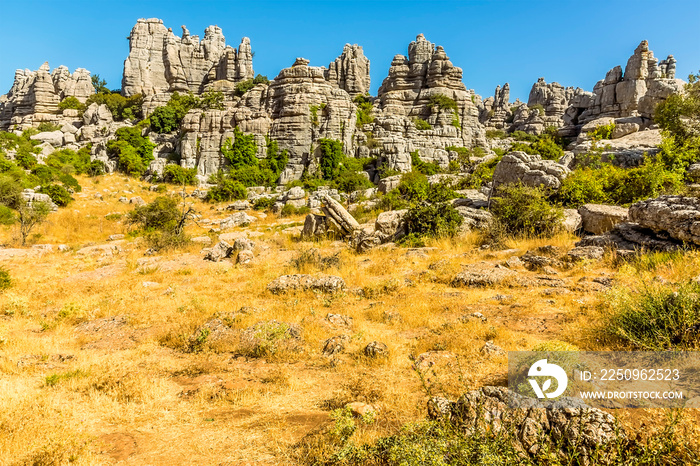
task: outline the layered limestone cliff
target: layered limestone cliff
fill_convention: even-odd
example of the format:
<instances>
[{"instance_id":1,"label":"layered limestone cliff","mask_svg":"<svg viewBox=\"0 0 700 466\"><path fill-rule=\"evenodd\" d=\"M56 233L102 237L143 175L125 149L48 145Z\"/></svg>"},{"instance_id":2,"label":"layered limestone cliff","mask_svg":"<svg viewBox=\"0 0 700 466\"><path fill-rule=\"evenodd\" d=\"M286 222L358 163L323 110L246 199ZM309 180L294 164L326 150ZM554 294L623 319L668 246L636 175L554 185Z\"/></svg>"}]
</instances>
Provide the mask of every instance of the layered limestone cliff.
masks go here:
<instances>
[{"instance_id":1,"label":"layered limestone cliff","mask_svg":"<svg viewBox=\"0 0 700 466\"><path fill-rule=\"evenodd\" d=\"M200 40L199 36L190 34L186 27L182 26L182 37L177 37L170 28L166 28L160 19L139 19L128 37L130 49L129 55L124 63L124 72L122 82L122 93L126 96L141 94L145 96L167 92L186 92L201 93L207 83L219 80L224 80L234 83L253 78L252 53L249 39L244 37L238 49L227 46L221 29L217 26L210 26L205 29L204 37Z\"/></svg>"},{"instance_id":2,"label":"layered limestone cliff","mask_svg":"<svg viewBox=\"0 0 700 466\"><path fill-rule=\"evenodd\" d=\"M378 91L378 107L372 136L382 143L381 162L392 168L404 171L411 169L410 152L417 151L422 160L433 161L445 167L449 162L449 154L446 148L450 146L469 147L485 144L485 130L479 121L479 107L480 97L462 83L462 69L454 66L447 56L442 46L436 46L420 34L408 47L408 57L397 55L393 59L389 72ZM434 103L442 96L456 103L456 109ZM424 120L431 128L420 129L415 120Z\"/></svg>"},{"instance_id":3,"label":"layered limestone cliff","mask_svg":"<svg viewBox=\"0 0 700 466\"><path fill-rule=\"evenodd\" d=\"M36 71L24 70L16 70L14 82L10 90L6 95L0 96L0 129L7 129L11 127L18 129L26 129L42 122L58 122L60 115L58 104L66 97L73 96L83 103L91 95L96 92L91 82L90 72L79 67L72 75L66 66L60 66L51 71L47 61Z\"/></svg>"}]
</instances>

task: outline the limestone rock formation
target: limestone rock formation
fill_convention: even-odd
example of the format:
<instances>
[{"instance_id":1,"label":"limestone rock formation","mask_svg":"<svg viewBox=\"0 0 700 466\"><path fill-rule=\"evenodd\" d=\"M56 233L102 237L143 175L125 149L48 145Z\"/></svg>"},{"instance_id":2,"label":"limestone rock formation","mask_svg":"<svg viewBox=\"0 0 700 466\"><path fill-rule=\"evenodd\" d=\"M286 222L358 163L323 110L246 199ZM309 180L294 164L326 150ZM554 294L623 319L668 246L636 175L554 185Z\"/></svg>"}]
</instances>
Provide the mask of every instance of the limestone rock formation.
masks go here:
<instances>
[{"instance_id":1,"label":"limestone rock formation","mask_svg":"<svg viewBox=\"0 0 700 466\"><path fill-rule=\"evenodd\" d=\"M629 59L623 73L621 66L616 66L607 73L604 79L598 82L591 93L579 93L573 97L564 117L565 124L572 125L584 124L602 116L607 116L615 118L637 116L648 119L652 118L655 106L672 94L682 90L683 80L675 79L676 59L670 54L665 60L659 61L650 49L647 41L643 40Z\"/></svg>"},{"instance_id":2,"label":"limestone rock formation","mask_svg":"<svg viewBox=\"0 0 700 466\"><path fill-rule=\"evenodd\" d=\"M37 71L23 70L17 70L12 87L6 95L0 96L0 129L17 128L22 130L37 125L42 122L58 122L60 117L58 105L65 97L73 96L83 103L91 95L95 93L91 80L90 72L81 68L77 69L72 75L65 66L60 66L51 71L47 61Z\"/></svg>"},{"instance_id":3,"label":"limestone rock formation","mask_svg":"<svg viewBox=\"0 0 700 466\"><path fill-rule=\"evenodd\" d=\"M560 187L563 180L569 173L569 169L561 165L554 161L541 159L540 155L530 155L520 151L516 151L505 155L495 168L493 179L493 183L494 189L503 184L518 183L528 186L539 186L556 190Z\"/></svg>"},{"instance_id":4,"label":"limestone rock formation","mask_svg":"<svg viewBox=\"0 0 700 466\"><path fill-rule=\"evenodd\" d=\"M122 82L122 93L127 96L138 94L146 96L154 94L175 91L201 93L204 89L205 84L218 80L230 81L234 83L253 78L252 55L249 39L244 37L237 51L226 45L222 30L216 26L210 26L205 29L204 37L200 40L199 36L190 34L186 27L182 26L181 38L176 36L171 29L164 26L161 19L139 19L128 37L130 49L129 55L124 63L124 72Z\"/></svg>"},{"instance_id":5,"label":"limestone rock formation","mask_svg":"<svg viewBox=\"0 0 700 466\"><path fill-rule=\"evenodd\" d=\"M373 135L382 145L382 163L402 171L411 170L410 153L417 150L420 158L425 161L435 162L446 167L449 162L449 154L444 148L450 146L471 147L478 144L485 145L485 131L479 120L478 98L472 90L467 90L462 80L462 69L454 66L441 46L436 47L421 34L409 45L408 56L395 55L388 74L378 92L379 114L375 119ZM434 100L446 97L454 101L456 108L435 104ZM426 121L431 127L426 130L419 130L414 122L417 118Z\"/></svg>"},{"instance_id":6,"label":"limestone rock formation","mask_svg":"<svg viewBox=\"0 0 700 466\"><path fill-rule=\"evenodd\" d=\"M672 196L661 196L661 197L638 202L629 207L629 219L642 227L650 229L657 233L663 233L678 241L692 243L700 245L700 199L694 197Z\"/></svg>"},{"instance_id":7,"label":"limestone rock formation","mask_svg":"<svg viewBox=\"0 0 700 466\"><path fill-rule=\"evenodd\" d=\"M628 216L628 209L622 207L609 205L595 204L586 204L578 208L578 212L581 217L583 230L595 234L601 234L613 229L614 226L627 220Z\"/></svg>"},{"instance_id":8,"label":"limestone rock formation","mask_svg":"<svg viewBox=\"0 0 700 466\"><path fill-rule=\"evenodd\" d=\"M370 62L364 55L362 46L346 44L341 55L333 62L329 63L328 69L325 73L325 77L329 81L337 83L338 87L344 90L353 98L358 95L368 93L370 88Z\"/></svg>"},{"instance_id":9,"label":"limestone rock formation","mask_svg":"<svg viewBox=\"0 0 700 466\"><path fill-rule=\"evenodd\" d=\"M598 458L593 454L600 448L619 439L624 439L626 435L612 415L599 409L588 406L580 400L571 398L562 398L556 401L547 401L548 409L542 407L543 402L512 393L505 387L486 386L462 395L457 401L453 402L441 397L432 397L428 403L428 411L431 418L448 420L470 435L477 432L498 434L502 430L516 433L512 439L517 449L531 455L536 455L542 448L546 448L564 458L576 457L582 464L590 464Z\"/></svg>"}]
</instances>

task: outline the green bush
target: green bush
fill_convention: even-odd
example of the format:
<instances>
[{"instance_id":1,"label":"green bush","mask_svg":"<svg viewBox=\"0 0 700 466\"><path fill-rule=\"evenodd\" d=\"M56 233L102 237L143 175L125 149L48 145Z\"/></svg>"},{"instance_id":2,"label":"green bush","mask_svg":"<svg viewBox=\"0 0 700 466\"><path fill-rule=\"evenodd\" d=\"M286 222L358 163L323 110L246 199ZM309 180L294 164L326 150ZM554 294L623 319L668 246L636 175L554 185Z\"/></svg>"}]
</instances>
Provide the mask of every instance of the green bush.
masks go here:
<instances>
[{"instance_id":1,"label":"green bush","mask_svg":"<svg viewBox=\"0 0 700 466\"><path fill-rule=\"evenodd\" d=\"M254 78L243 81L236 85L235 91L235 95L241 96L250 90L258 84L262 83L267 84L271 81L265 76L259 74Z\"/></svg>"},{"instance_id":2,"label":"green bush","mask_svg":"<svg viewBox=\"0 0 700 466\"><path fill-rule=\"evenodd\" d=\"M107 142L107 149L109 156L118 158L118 168L125 173L134 176L140 176L147 168L150 161L154 160L153 151L156 145L152 143L149 138L141 135L141 130L138 126L121 128L117 130L116 135L117 139Z\"/></svg>"},{"instance_id":3,"label":"green bush","mask_svg":"<svg viewBox=\"0 0 700 466\"><path fill-rule=\"evenodd\" d=\"M162 175L163 181L170 183L181 185L195 185L197 180L196 181L197 169L195 168L185 168L179 165L169 164L164 167Z\"/></svg>"},{"instance_id":4,"label":"green bush","mask_svg":"<svg viewBox=\"0 0 700 466\"><path fill-rule=\"evenodd\" d=\"M68 109L74 109L80 111L78 112L82 112L86 109L85 105L80 102L76 97L72 96L67 96L58 104L58 108L62 111Z\"/></svg>"},{"instance_id":5,"label":"green bush","mask_svg":"<svg viewBox=\"0 0 700 466\"><path fill-rule=\"evenodd\" d=\"M160 231L174 230L180 217L180 212L176 200L169 197L159 196L152 203L137 207L128 213L127 219L127 223L131 225L136 225L141 231L162 230Z\"/></svg>"},{"instance_id":6,"label":"green bush","mask_svg":"<svg viewBox=\"0 0 700 466\"><path fill-rule=\"evenodd\" d=\"M370 95L358 95L352 101L357 104L356 120L356 124L357 128L362 128L363 125L372 123L374 120L372 113L373 107Z\"/></svg>"},{"instance_id":7,"label":"green bush","mask_svg":"<svg viewBox=\"0 0 700 466\"><path fill-rule=\"evenodd\" d=\"M253 205L253 209L256 210L267 211L272 210L276 200L272 198L263 197L259 197L261 198L256 199Z\"/></svg>"},{"instance_id":8,"label":"green bush","mask_svg":"<svg viewBox=\"0 0 700 466\"><path fill-rule=\"evenodd\" d=\"M444 181L438 183L434 183L429 186L427 194L427 201L432 203L436 203L445 202L458 197L451 185L451 183Z\"/></svg>"},{"instance_id":9,"label":"green bush","mask_svg":"<svg viewBox=\"0 0 700 466\"><path fill-rule=\"evenodd\" d=\"M13 225L17 220L13 210L5 205L0 204L0 225Z\"/></svg>"},{"instance_id":10,"label":"green bush","mask_svg":"<svg viewBox=\"0 0 700 466\"><path fill-rule=\"evenodd\" d=\"M682 350L697 350L700 346L700 334L697 330L700 326L700 284L693 282L687 282L680 285L646 284L638 291L623 289L609 295L605 315L600 329L604 338L613 340L638 350L651 351Z\"/></svg>"},{"instance_id":11,"label":"green bush","mask_svg":"<svg viewBox=\"0 0 700 466\"><path fill-rule=\"evenodd\" d=\"M592 139L597 141L602 140L607 140L612 139L612 135L615 128L615 124L616 123L612 122L605 125L601 125L596 127L593 131L589 132L588 134Z\"/></svg>"},{"instance_id":12,"label":"green bush","mask_svg":"<svg viewBox=\"0 0 700 466\"><path fill-rule=\"evenodd\" d=\"M156 108L149 118L152 129L158 133L166 133L179 129L182 120L189 110L199 108L204 110L213 109L224 109L223 103L224 99L223 93L214 91L207 91L199 97L190 94L182 94L174 92L167 104Z\"/></svg>"},{"instance_id":13,"label":"green bush","mask_svg":"<svg viewBox=\"0 0 700 466\"><path fill-rule=\"evenodd\" d=\"M442 110L452 110L456 113L459 109L455 100L445 95L441 94L438 94L430 96L428 105L427 106L432 109L436 107Z\"/></svg>"},{"instance_id":14,"label":"green bush","mask_svg":"<svg viewBox=\"0 0 700 466\"><path fill-rule=\"evenodd\" d=\"M421 237L451 237L456 235L464 219L451 204L444 202L432 204L424 204L418 205L409 209L404 218L406 225L407 234L412 234Z\"/></svg>"},{"instance_id":15,"label":"green bush","mask_svg":"<svg viewBox=\"0 0 700 466\"><path fill-rule=\"evenodd\" d=\"M0 268L0 291L3 291L10 288L12 285L12 280L9 271L3 266L1 267Z\"/></svg>"},{"instance_id":16,"label":"green bush","mask_svg":"<svg viewBox=\"0 0 700 466\"><path fill-rule=\"evenodd\" d=\"M361 173L353 171L343 171L333 182L333 186L341 192L349 193L358 190L372 188L374 185L366 176Z\"/></svg>"},{"instance_id":17,"label":"green bush","mask_svg":"<svg viewBox=\"0 0 700 466\"><path fill-rule=\"evenodd\" d=\"M103 91L89 96L85 104L86 108L93 103L100 105L106 105L115 120L133 119L142 118L143 114L142 112L143 98L142 94L137 94L130 97L124 97L118 92L112 92L106 89Z\"/></svg>"},{"instance_id":18,"label":"green bush","mask_svg":"<svg viewBox=\"0 0 700 466\"><path fill-rule=\"evenodd\" d=\"M46 186L42 186L39 191L40 193L47 194L55 204L61 207L68 205L73 199L70 194L63 186L56 184L51 184Z\"/></svg>"},{"instance_id":19,"label":"green bush","mask_svg":"<svg viewBox=\"0 0 700 466\"><path fill-rule=\"evenodd\" d=\"M333 180L339 173L339 167L344 158L343 150L343 146L341 142L337 140L323 138L318 140L321 153L320 164L321 175L324 180Z\"/></svg>"},{"instance_id":20,"label":"green bush","mask_svg":"<svg viewBox=\"0 0 700 466\"><path fill-rule=\"evenodd\" d=\"M660 156L652 158L647 158L641 166L628 169L617 167L607 163L596 168L590 167L577 168L563 181L560 190L553 196L554 200L565 206L574 208L587 203L600 203L620 205L626 205L645 199L656 197L662 194L671 194L679 192L683 186L683 174L677 171L667 170Z\"/></svg>"},{"instance_id":21,"label":"green bush","mask_svg":"<svg viewBox=\"0 0 700 466\"><path fill-rule=\"evenodd\" d=\"M428 130L432 129L432 127L429 122L421 118L416 117L413 121L416 128L416 129L421 130Z\"/></svg>"},{"instance_id":22,"label":"green bush","mask_svg":"<svg viewBox=\"0 0 700 466\"><path fill-rule=\"evenodd\" d=\"M70 149L63 149L55 151L47 157L45 162L47 166L63 171L72 168L76 174L84 174L88 172L91 162L90 148L86 147L83 147L76 152Z\"/></svg>"},{"instance_id":23,"label":"green bush","mask_svg":"<svg viewBox=\"0 0 700 466\"><path fill-rule=\"evenodd\" d=\"M532 155L539 154L544 159L557 160L564 155L564 149L550 136L545 134L534 139L529 145L522 142L517 142L511 145L510 151L522 151Z\"/></svg>"},{"instance_id":24,"label":"green bush","mask_svg":"<svg viewBox=\"0 0 700 466\"><path fill-rule=\"evenodd\" d=\"M492 139L503 139L507 137L505 131L501 130L487 130L485 134L487 138Z\"/></svg>"},{"instance_id":25,"label":"green bush","mask_svg":"<svg viewBox=\"0 0 700 466\"><path fill-rule=\"evenodd\" d=\"M259 162L256 156L257 152L257 146L255 143L255 138L253 134L246 134L242 132L236 127L234 130L234 139L228 138L222 146L221 151L231 167L234 169L238 169L242 167L257 166Z\"/></svg>"},{"instance_id":26,"label":"green bush","mask_svg":"<svg viewBox=\"0 0 700 466\"><path fill-rule=\"evenodd\" d=\"M261 161L260 164L263 169L268 169L276 175L275 182L276 182L280 175L284 170L288 162L288 153L287 149L280 151L277 141L266 138L266 152L267 158Z\"/></svg>"},{"instance_id":27,"label":"green bush","mask_svg":"<svg viewBox=\"0 0 700 466\"><path fill-rule=\"evenodd\" d=\"M413 171L413 172L406 173L402 176L398 186L397 187L398 192L408 201L416 202L427 199L429 184L426 176L421 173Z\"/></svg>"},{"instance_id":28,"label":"green bush","mask_svg":"<svg viewBox=\"0 0 700 466\"><path fill-rule=\"evenodd\" d=\"M539 188L517 185L499 186L497 197L492 198L491 211L497 221L506 233L518 237L551 237L561 229L561 222L563 218L562 210L549 204L543 190Z\"/></svg>"},{"instance_id":29,"label":"green bush","mask_svg":"<svg viewBox=\"0 0 700 466\"><path fill-rule=\"evenodd\" d=\"M412 170L430 176L442 172L441 167L437 163L433 162L423 162L420 158L418 149L410 153L412 164Z\"/></svg>"},{"instance_id":30,"label":"green bush","mask_svg":"<svg viewBox=\"0 0 700 466\"><path fill-rule=\"evenodd\" d=\"M36 128L39 133L46 132L51 132L60 130L61 128L60 126L52 123L47 122L43 122L39 124L37 128Z\"/></svg>"},{"instance_id":31,"label":"green bush","mask_svg":"<svg viewBox=\"0 0 700 466\"><path fill-rule=\"evenodd\" d=\"M212 181L217 184L209 190L205 199L206 201L213 202L223 202L241 199L245 199L247 196L247 191L245 186L240 182L220 173L212 177Z\"/></svg>"}]
</instances>

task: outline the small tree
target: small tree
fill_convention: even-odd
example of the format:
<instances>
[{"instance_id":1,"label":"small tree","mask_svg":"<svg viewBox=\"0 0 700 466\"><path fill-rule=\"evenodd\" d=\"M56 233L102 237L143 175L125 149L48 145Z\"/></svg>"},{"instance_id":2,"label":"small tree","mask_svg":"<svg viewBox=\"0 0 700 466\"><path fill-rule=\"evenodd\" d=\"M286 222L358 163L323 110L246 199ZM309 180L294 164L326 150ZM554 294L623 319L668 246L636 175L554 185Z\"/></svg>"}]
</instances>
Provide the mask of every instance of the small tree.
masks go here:
<instances>
[{"instance_id":1,"label":"small tree","mask_svg":"<svg viewBox=\"0 0 700 466\"><path fill-rule=\"evenodd\" d=\"M44 222L51 211L49 203L37 201L31 203L23 200L16 209L18 214L17 217L19 223L20 229L21 244L24 246L29 235L35 226Z\"/></svg>"},{"instance_id":2,"label":"small tree","mask_svg":"<svg viewBox=\"0 0 700 466\"><path fill-rule=\"evenodd\" d=\"M184 229L188 221L195 219L195 211L192 205L187 205L184 201L180 209L175 199L163 196L159 196L149 204L136 208L128 214L127 221L128 225L134 225L145 234L146 239L151 246L156 249L165 249L182 245L185 241Z\"/></svg>"}]
</instances>

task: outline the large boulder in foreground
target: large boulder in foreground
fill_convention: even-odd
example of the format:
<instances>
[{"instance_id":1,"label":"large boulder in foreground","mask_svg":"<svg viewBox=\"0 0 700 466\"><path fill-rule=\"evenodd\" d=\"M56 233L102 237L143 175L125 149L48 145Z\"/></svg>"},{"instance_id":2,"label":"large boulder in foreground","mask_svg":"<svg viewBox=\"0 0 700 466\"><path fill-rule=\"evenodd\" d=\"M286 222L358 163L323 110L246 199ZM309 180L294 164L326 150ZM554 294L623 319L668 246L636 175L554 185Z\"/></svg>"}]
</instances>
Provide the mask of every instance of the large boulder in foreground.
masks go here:
<instances>
[{"instance_id":1,"label":"large boulder in foreground","mask_svg":"<svg viewBox=\"0 0 700 466\"><path fill-rule=\"evenodd\" d=\"M343 279L337 276L325 275L314 276L305 274L295 274L293 275L284 275L276 279L267 285L267 289L274 294L282 294L294 291L306 291L308 290L326 293L333 293L345 290L346 287Z\"/></svg>"},{"instance_id":2,"label":"large boulder in foreground","mask_svg":"<svg viewBox=\"0 0 700 466\"><path fill-rule=\"evenodd\" d=\"M655 199L650 199L633 204L629 209L629 220L657 233L664 233L676 240L700 245L700 199L694 197L672 196L662 196Z\"/></svg>"},{"instance_id":3,"label":"large boulder in foreground","mask_svg":"<svg viewBox=\"0 0 700 466\"><path fill-rule=\"evenodd\" d=\"M488 386L464 394L455 402L439 397L432 397L427 404L430 418L448 420L464 431L467 436L477 432L512 435L512 441L517 449L532 456L546 452L555 452L563 458L575 457L583 464L591 464L599 459L597 455L603 453L607 446L625 438L625 434L612 415L599 409L588 406L581 400L569 398L545 402L551 405L544 409L541 402L512 393L505 387Z\"/></svg>"},{"instance_id":4,"label":"large boulder in foreground","mask_svg":"<svg viewBox=\"0 0 700 466\"><path fill-rule=\"evenodd\" d=\"M570 172L568 168L560 164L555 161L543 159L538 155L530 155L521 151L516 151L505 155L497 165L494 172L493 179L493 184L494 188L504 184L521 184L534 187L543 187L549 189L558 190L562 182Z\"/></svg>"},{"instance_id":5,"label":"large boulder in foreground","mask_svg":"<svg viewBox=\"0 0 700 466\"><path fill-rule=\"evenodd\" d=\"M596 204L586 204L577 209L581 217L582 225L584 231L598 235L611 230L618 224L626 221L628 217L628 209L619 206Z\"/></svg>"}]
</instances>

